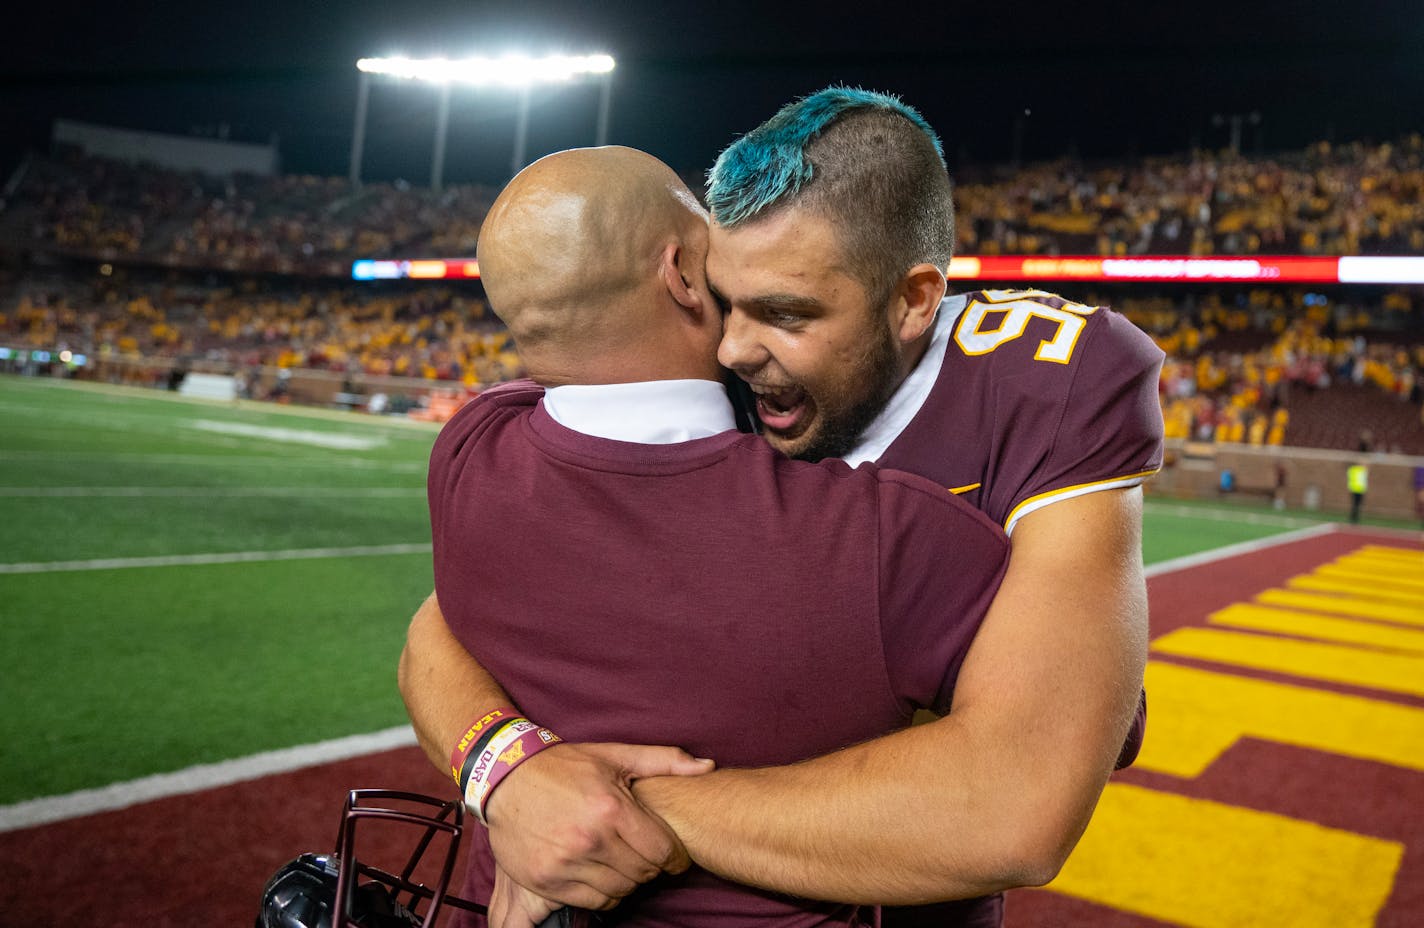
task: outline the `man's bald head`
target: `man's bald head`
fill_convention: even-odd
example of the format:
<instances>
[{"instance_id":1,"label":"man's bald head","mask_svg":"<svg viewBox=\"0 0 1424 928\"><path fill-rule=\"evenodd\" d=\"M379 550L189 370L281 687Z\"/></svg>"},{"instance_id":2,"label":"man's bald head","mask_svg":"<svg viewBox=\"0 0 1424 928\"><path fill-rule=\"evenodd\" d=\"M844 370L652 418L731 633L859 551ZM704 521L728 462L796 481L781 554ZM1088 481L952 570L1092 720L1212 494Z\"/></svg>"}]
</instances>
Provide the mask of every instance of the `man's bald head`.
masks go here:
<instances>
[{"instance_id":1,"label":"man's bald head","mask_svg":"<svg viewBox=\"0 0 1424 928\"><path fill-rule=\"evenodd\" d=\"M477 250L482 279L493 310L507 324L536 380L541 369L565 370L573 360L616 350L655 332L668 300L663 262L671 244L686 261L696 261L699 279L708 236L706 214L678 175L656 158L628 147L603 147L565 151L547 156L521 171L499 195L483 224Z\"/></svg>"}]
</instances>

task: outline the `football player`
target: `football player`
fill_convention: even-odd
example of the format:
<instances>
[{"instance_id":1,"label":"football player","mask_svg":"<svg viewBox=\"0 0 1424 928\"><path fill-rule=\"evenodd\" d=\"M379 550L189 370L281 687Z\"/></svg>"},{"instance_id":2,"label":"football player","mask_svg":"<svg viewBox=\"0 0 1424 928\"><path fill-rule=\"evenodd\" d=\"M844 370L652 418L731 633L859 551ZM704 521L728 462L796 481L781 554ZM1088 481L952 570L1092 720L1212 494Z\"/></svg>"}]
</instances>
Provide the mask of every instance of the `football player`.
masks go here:
<instances>
[{"instance_id":1,"label":"football player","mask_svg":"<svg viewBox=\"0 0 1424 928\"><path fill-rule=\"evenodd\" d=\"M880 462L926 476L1002 524L1012 541L1008 573L962 670L951 714L925 726L794 767L724 770L698 777L642 777L643 755L567 744L533 759L496 791L492 828L509 830L507 867L523 885L557 901L586 903L603 867L627 876L637 855L655 866L682 849L645 840L649 810L666 820L696 862L736 881L826 898L897 900L895 879L870 862L897 859L906 842L954 852L940 867L946 891L923 900L969 894L954 870L1017 869L1019 884L1051 880L1082 832L1115 762L1130 760L1141 733L1140 683L1146 654L1147 612L1140 548L1141 484L1161 463L1161 420L1155 392L1162 355L1143 334L1106 308L1083 306L1037 291L993 291L944 296L953 236L951 189L937 138L916 112L892 97L833 87L790 105L723 153L710 175L711 240L707 279L727 315L719 359L752 385L767 441L792 456ZM439 757L451 723L431 706L457 703L459 717L508 698L468 657L460 672L444 662L442 694L427 675L407 674L406 695L418 730ZM928 910L886 911L885 925L997 925L1003 900L991 895ZM410 668L454 660L433 599L415 617L405 660ZM917 825L910 832L877 827L889 810L916 809ZM957 552L946 549L941 570L954 572Z\"/></svg>"}]
</instances>

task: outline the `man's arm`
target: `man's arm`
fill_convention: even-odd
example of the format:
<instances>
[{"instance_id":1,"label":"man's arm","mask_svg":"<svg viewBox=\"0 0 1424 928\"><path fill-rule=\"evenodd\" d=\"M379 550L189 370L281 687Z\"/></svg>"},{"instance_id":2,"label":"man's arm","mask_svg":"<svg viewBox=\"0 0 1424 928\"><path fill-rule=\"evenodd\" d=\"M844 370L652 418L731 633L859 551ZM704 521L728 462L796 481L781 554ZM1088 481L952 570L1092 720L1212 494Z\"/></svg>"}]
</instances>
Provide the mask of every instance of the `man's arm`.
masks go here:
<instances>
[{"instance_id":1,"label":"man's arm","mask_svg":"<svg viewBox=\"0 0 1424 928\"><path fill-rule=\"evenodd\" d=\"M702 774L712 767L673 747L564 743L548 748L519 765L491 795L486 808L492 849L509 877L550 900L579 908L605 909L660 872L681 873L689 864L685 849L662 820L644 810L629 789L636 777ZM501 687L450 632L433 592L412 618L398 670L399 687L421 747L439 771L450 772L450 751L472 720L495 708L515 705Z\"/></svg>"},{"instance_id":2,"label":"man's arm","mask_svg":"<svg viewBox=\"0 0 1424 928\"><path fill-rule=\"evenodd\" d=\"M1110 774L1137 705L1146 657L1147 608L1140 550L1141 492L1136 489L1104 491L1056 503L1025 517L1015 529L1007 574L959 674L951 713L939 720L791 767L720 771L700 778L642 780L633 792L671 824L698 864L724 877L764 888L821 899L903 905L970 896L1052 880L1081 835Z\"/></svg>"},{"instance_id":3,"label":"man's arm","mask_svg":"<svg viewBox=\"0 0 1424 928\"><path fill-rule=\"evenodd\" d=\"M470 723L492 709L516 705L503 689L465 649L446 626L436 596L432 591L412 618L398 666L398 685L421 748L438 770L449 773L451 750Z\"/></svg>"}]
</instances>

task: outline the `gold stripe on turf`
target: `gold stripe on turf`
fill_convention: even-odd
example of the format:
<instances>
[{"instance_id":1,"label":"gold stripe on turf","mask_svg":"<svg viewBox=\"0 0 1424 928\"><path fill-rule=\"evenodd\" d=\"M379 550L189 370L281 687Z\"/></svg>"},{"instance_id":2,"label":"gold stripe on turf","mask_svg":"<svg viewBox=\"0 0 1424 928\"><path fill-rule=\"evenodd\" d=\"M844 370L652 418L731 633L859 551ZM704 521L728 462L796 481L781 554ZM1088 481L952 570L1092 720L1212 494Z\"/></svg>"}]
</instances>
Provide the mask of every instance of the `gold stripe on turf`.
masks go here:
<instances>
[{"instance_id":1,"label":"gold stripe on turf","mask_svg":"<svg viewBox=\"0 0 1424 928\"><path fill-rule=\"evenodd\" d=\"M1365 545L1355 553L1382 559L1391 558L1411 562L1419 565L1424 570L1424 551L1417 549L1378 545Z\"/></svg>"},{"instance_id":2,"label":"gold stripe on turf","mask_svg":"<svg viewBox=\"0 0 1424 928\"><path fill-rule=\"evenodd\" d=\"M1211 624L1293 635L1338 643L1398 651L1424 656L1424 631L1369 621L1320 615L1316 613L1280 609L1248 604L1234 604L1212 614L1208 620Z\"/></svg>"},{"instance_id":3,"label":"gold stripe on turf","mask_svg":"<svg viewBox=\"0 0 1424 928\"><path fill-rule=\"evenodd\" d=\"M1339 567L1388 578L1396 578L1406 581L1419 581L1424 575L1424 563L1405 561L1401 559L1385 559L1355 555L1348 555L1331 562Z\"/></svg>"},{"instance_id":4,"label":"gold stripe on turf","mask_svg":"<svg viewBox=\"0 0 1424 928\"><path fill-rule=\"evenodd\" d=\"M1396 565L1380 565L1374 562L1348 559L1341 560L1320 565L1316 572L1339 576L1346 576L1378 582L1413 590L1424 589L1424 577L1417 571L1402 568Z\"/></svg>"},{"instance_id":5,"label":"gold stripe on turf","mask_svg":"<svg viewBox=\"0 0 1424 928\"><path fill-rule=\"evenodd\" d=\"M1418 626L1424 626L1424 610L1411 605L1398 604L1359 597L1336 596L1282 589L1268 589L1257 595L1256 599L1259 603L1309 611L1348 615L1353 617L1367 618Z\"/></svg>"},{"instance_id":6,"label":"gold stripe on turf","mask_svg":"<svg viewBox=\"0 0 1424 928\"><path fill-rule=\"evenodd\" d=\"M1346 566L1335 564L1324 564L1315 570L1316 575L1374 583L1390 588L1417 592L1424 591L1424 581L1418 581L1387 573L1363 571Z\"/></svg>"},{"instance_id":7,"label":"gold stripe on turf","mask_svg":"<svg viewBox=\"0 0 1424 928\"><path fill-rule=\"evenodd\" d=\"M1333 928L1369 927L1389 897L1405 849L1402 844L1273 814L1116 783L1108 785L1082 841L1048 889L1110 907L1193 928L1229 926L1329 926Z\"/></svg>"},{"instance_id":8,"label":"gold stripe on turf","mask_svg":"<svg viewBox=\"0 0 1424 928\"><path fill-rule=\"evenodd\" d=\"M1199 776L1226 751L1244 737L1387 764L1424 772L1424 710L1391 702L1193 668L1157 661L1148 661L1144 682L1151 699L1146 738L1135 767L1189 779Z\"/></svg>"},{"instance_id":9,"label":"gold stripe on turf","mask_svg":"<svg viewBox=\"0 0 1424 928\"><path fill-rule=\"evenodd\" d=\"M1289 588L1311 592L1352 595L1368 599L1373 599L1392 602L1403 605L1413 605L1424 613L1424 590L1416 592L1385 588L1380 585L1366 581L1336 579L1326 576L1311 574L1290 578L1287 582Z\"/></svg>"},{"instance_id":10,"label":"gold stripe on turf","mask_svg":"<svg viewBox=\"0 0 1424 928\"><path fill-rule=\"evenodd\" d=\"M1183 628L1156 639L1151 645L1154 652L1201 659L1315 679L1417 696L1424 696L1424 658L1344 646L1201 628Z\"/></svg>"}]
</instances>

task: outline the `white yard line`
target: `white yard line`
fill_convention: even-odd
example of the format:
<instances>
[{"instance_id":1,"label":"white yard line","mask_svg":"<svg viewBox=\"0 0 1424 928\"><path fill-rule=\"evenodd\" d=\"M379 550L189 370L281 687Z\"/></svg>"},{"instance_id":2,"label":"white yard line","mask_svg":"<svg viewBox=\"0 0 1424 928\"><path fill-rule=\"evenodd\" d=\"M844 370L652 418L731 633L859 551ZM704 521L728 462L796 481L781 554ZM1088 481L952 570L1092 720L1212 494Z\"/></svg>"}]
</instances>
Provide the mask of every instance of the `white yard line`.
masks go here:
<instances>
[{"instance_id":1,"label":"white yard line","mask_svg":"<svg viewBox=\"0 0 1424 928\"><path fill-rule=\"evenodd\" d=\"M224 400L192 396L146 387L114 385L92 381L62 380L47 378L8 377L2 382L17 389L82 391L100 395L103 400L114 401L136 399L162 403L175 403L242 411L263 415L323 419L373 427L435 432L440 429L441 424L399 416L376 416L356 411L327 409L313 406L295 406L255 400Z\"/></svg>"},{"instance_id":2,"label":"white yard line","mask_svg":"<svg viewBox=\"0 0 1424 928\"><path fill-rule=\"evenodd\" d=\"M265 776L417 744L414 732L409 726L400 726L369 734L357 735L260 753L217 763L197 765L181 770L57 796L34 799L0 807L0 833L128 807L139 803L231 785Z\"/></svg>"},{"instance_id":3,"label":"white yard line","mask_svg":"<svg viewBox=\"0 0 1424 928\"><path fill-rule=\"evenodd\" d=\"M386 445L388 440L382 435L356 435L347 433L285 428L244 423L199 419L186 422L186 426L203 431L285 443L294 443L338 450L368 451Z\"/></svg>"},{"instance_id":4,"label":"white yard line","mask_svg":"<svg viewBox=\"0 0 1424 928\"><path fill-rule=\"evenodd\" d=\"M1146 567L1144 573L1149 578L1195 567L1259 551L1305 539L1333 533L1339 528L1335 523L1318 523L1305 528L1268 537L1234 544L1211 550L1156 563Z\"/></svg>"},{"instance_id":5,"label":"white yard line","mask_svg":"<svg viewBox=\"0 0 1424 928\"><path fill-rule=\"evenodd\" d=\"M0 574L27 574L156 567L189 566L311 559L398 555L431 553L430 543L407 543L375 546L208 553L204 554L157 556L84 560L0 564Z\"/></svg>"},{"instance_id":6,"label":"white yard line","mask_svg":"<svg viewBox=\"0 0 1424 928\"><path fill-rule=\"evenodd\" d=\"M410 727L398 727L368 735L348 737L261 753L243 758L157 775L95 789L0 806L0 832L38 825L125 807L144 802L224 786L267 775L347 759L417 743ZM1229 546L1152 565L1145 570L1149 578L1243 554L1347 529L1330 522L1267 538ZM428 546L387 546L428 550ZM330 551L375 549L325 549Z\"/></svg>"},{"instance_id":7,"label":"white yard line","mask_svg":"<svg viewBox=\"0 0 1424 928\"><path fill-rule=\"evenodd\" d=\"M72 487L0 487L0 498L139 497L266 497L285 498L324 497L328 498L363 497L398 498L425 497L426 488L408 487L200 487L144 486L96 487L76 486Z\"/></svg>"},{"instance_id":8,"label":"white yard line","mask_svg":"<svg viewBox=\"0 0 1424 928\"><path fill-rule=\"evenodd\" d=\"M374 469L402 473L426 473L426 463L407 461L380 461L363 458L335 457L307 458L280 456L207 454L199 453L95 452L67 451L0 451L0 461L52 461L67 463L82 460L96 460L108 463L129 463L152 464L177 463L236 465L266 465L283 468L294 467L318 467L322 468L345 467Z\"/></svg>"},{"instance_id":9,"label":"white yard line","mask_svg":"<svg viewBox=\"0 0 1424 928\"><path fill-rule=\"evenodd\" d=\"M1320 524L1320 520L1267 513L1233 511L1229 509L1216 509L1154 502L1149 500L1143 509L1147 515L1159 514L1210 521L1255 525L1278 526L1284 528L1303 528Z\"/></svg>"}]
</instances>

